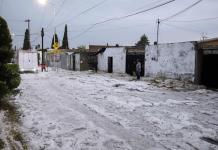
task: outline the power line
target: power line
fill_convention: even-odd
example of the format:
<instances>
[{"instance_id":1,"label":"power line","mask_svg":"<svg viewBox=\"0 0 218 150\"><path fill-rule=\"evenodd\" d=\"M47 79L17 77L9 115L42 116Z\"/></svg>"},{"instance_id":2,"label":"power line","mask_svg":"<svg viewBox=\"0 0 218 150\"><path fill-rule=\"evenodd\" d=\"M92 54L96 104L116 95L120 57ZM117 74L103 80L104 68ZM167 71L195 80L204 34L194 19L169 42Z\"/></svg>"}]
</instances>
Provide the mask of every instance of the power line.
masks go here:
<instances>
[{"instance_id":1,"label":"power line","mask_svg":"<svg viewBox=\"0 0 218 150\"><path fill-rule=\"evenodd\" d=\"M126 30L126 29L131 28L133 29L133 27L144 27L145 25L149 25L149 23L143 23L145 24L140 24L129 26L122 26L111 28L105 28L96 30L92 30L88 32L102 31L109 31L107 30L114 31L122 29L121 30L123 29ZM81 32L81 29L80 31L76 30L70 30L68 31L69 33L74 32Z\"/></svg>"},{"instance_id":2,"label":"power line","mask_svg":"<svg viewBox=\"0 0 218 150\"><path fill-rule=\"evenodd\" d=\"M6 19L7 21L16 22L22 22L22 23L26 20L22 19L24 20L18 19Z\"/></svg>"},{"instance_id":3,"label":"power line","mask_svg":"<svg viewBox=\"0 0 218 150\"><path fill-rule=\"evenodd\" d=\"M166 21L172 18L181 14L190 9L202 1L203 0L198 0L198 1L189 6L182 10L171 16L164 19L160 20L160 22Z\"/></svg>"},{"instance_id":4,"label":"power line","mask_svg":"<svg viewBox=\"0 0 218 150\"><path fill-rule=\"evenodd\" d=\"M46 10L44 6L43 10L43 14L41 18L40 26L39 30L42 28L44 20ZM36 33L39 35L35 37L31 42L31 43L34 42L39 41L37 40L41 37L40 34L41 32Z\"/></svg>"},{"instance_id":5,"label":"power line","mask_svg":"<svg viewBox=\"0 0 218 150\"><path fill-rule=\"evenodd\" d=\"M112 21L117 20L119 20L131 17L145 12L152 10L165 5L174 1L176 0L171 0L164 3L160 4L159 4L153 7L140 11L135 13L120 17L116 17L114 18L108 19L104 21L96 23L96 25L101 24Z\"/></svg>"},{"instance_id":6,"label":"power line","mask_svg":"<svg viewBox=\"0 0 218 150\"><path fill-rule=\"evenodd\" d=\"M160 23L168 20L181 14L190 9L202 1L203 0L198 0L198 1L189 6L182 10L171 16L161 20L159 19L158 18L157 25L157 45L159 41L159 33Z\"/></svg>"},{"instance_id":7,"label":"power line","mask_svg":"<svg viewBox=\"0 0 218 150\"><path fill-rule=\"evenodd\" d=\"M96 8L101 5L107 1L109 0L104 0L86 9L75 16L72 17L62 22L55 26L57 27L62 25L65 24L70 21L74 18L80 17L82 15Z\"/></svg>"},{"instance_id":8,"label":"power line","mask_svg":"<svg viewBox=\"0 0 218 150\"><path fill-rule=\"evenodd\" d=\"M104 24L104 23L112 21L125 19L139 14L144 13L151 10L155 9L168 4L176 0L169 0L169 1L159 4L147 9L140 11L138 11L138 12L123 16L119 17L116 17L109 19L99 22L96 23L92 25L88 28L83 31L83 32L73 38L77 38L84 34L93 28L97 25Z\"/></svg>"},{"instance_id":9,"label":"power line","mask_svg":"<svg viewBox=\"0 0 218 150\"><path fill-rule=\"evenodd\" d=\"M165 1L163 0L156 0L156 1L148 3L148 4L141 6L135 9L131 10L131 12L133 12L143 9L148 6L153 5L162 1ZM130 11L129 10L129 12L130 12Z\"/></svg>"},{"instance_id":10,"label":"power line","mask_svg":"<svg viewBox=\"0 0 218 150\"><path fill-rule=\"evenodd\" d=\"M191 20L171 20L167 22L199 22L204 21L217 20L218 18L218 17L212 17L210 18L206 18Z\"/></svg>"},{"instance_id":11,"label":"power line","mask_svg":"<svg viewBox=\"0 0 218 150\"><path fill-rule=\"evenodd\" d=\"M33 33L29 35L35 36L38 36L40 34L36 33ZM13 36L24 36L26 35L16 34Z\"/></svg>"},{"instance_id":12,"label":"power line","mask_svg":"<svg viewBox=\"0 0 218 150\"><path fill-rule=\"evenodd\" d=\"M63 0L56 14L56 11L55 14L51 21L49 23L46 28L48 28L48 26L50 26L53 22L55 18L56 17L57 17L59 13L60 13L62 8L66 2L68 0Z\"/></svg>"},{"instance_id":13,"label":"power line","mask_svg":"<svg viewBox=\"0 0 218 150\"><path fill-rule=\"evenodd\" d=\"M196 33L201 33L201 31L194 30L192 29L179 26L166 23L162 23L165 25L176 28L181 30L190 31Z\"/></svg>"}]
</instances>

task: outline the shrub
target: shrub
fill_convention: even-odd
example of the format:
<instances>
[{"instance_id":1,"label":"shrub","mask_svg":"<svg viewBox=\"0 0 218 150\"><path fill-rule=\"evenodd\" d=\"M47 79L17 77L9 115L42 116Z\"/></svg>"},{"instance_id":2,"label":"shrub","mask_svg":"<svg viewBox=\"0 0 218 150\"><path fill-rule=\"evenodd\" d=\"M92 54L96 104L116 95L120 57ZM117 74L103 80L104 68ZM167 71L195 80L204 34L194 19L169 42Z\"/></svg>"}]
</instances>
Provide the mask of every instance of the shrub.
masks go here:
<instances>
[{"instance_id":1,"label":"shrub","mask_svg":"<svg viewBox=\"0 0 218 150\"><path fill-rule=\"evenodd\" d=\"M6 82L0 81L0 101L2 97L3 99L3 96L7 94L9 91L8 86L7 88Z\"/></svg>"},{"instance_id":2,"label":"shrub","mask_svg":"<svg viewBox=\"0 0 218 150\"><path fill-rule=\"evenodd\" d=\"M1 138L0 141L0 149L3 149L5 146L5 144L3 140Z\"/></svg>"},{"instance_id":3,"label":"shrub","mask_svg":"<svg viewBox=\"0 0 218 150\"><path fill-rule=\"evenodd\" d=\"M20 83L21 78L20 80L19 70L18 66L14 64L8 64L10 63L12 58L13 58L14 53L12 49L11 50L12 42L12 41L8 26L6 21L0 16L0 99L1 99L10 91L16 88L17 88Z\"/></svg>"},{"instance_id":4,"label":"shrub","mask_svg":"<svg viewBox=\"0 0 218 150\"><path fill-rule=\"evenodd\" d=\"M4 66L6 67L5 72L7 76L5 77L6 81L7 84L9 89L12 90L18 87L20 83L21 79L20 80L19 68L17 64L8 64Z\"/></svg>"}]
</instances>

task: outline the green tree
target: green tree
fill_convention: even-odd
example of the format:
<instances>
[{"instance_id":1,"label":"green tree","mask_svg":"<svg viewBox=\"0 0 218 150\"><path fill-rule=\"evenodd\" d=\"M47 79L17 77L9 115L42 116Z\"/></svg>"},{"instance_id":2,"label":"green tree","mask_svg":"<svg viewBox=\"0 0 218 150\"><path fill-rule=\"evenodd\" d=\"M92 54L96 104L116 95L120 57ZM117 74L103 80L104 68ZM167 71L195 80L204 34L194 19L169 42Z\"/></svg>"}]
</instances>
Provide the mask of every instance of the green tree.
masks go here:
<instances>
[{"instance_id":1,"label":"green tree","mask_svg":"<svg viewBox=\"0 0 218 150\"><path fill-rule=\"evenodd\" d=\"M30 34L28 29L26 29L25 34L23 45L23 50L27 50L31 49L30 38Z\"/></svg>"},{"instance_id":2,"label":"green tree","mask_svg":"<svg viewBox=\"0 0 218 150\"><path fill-rule=\"evenodd\" d=\"M62 49L69 49L68 40L67 26L68 25L65 25L64 36L63 35L62 45Z\"/></svg>"},{"instance_id":3,"label":"green tree","mask_svg":"<svg viewBox=\"0 0 218 150\"><path fill-rule=\"evenodd\" d=\"M141 47L146 47L144 46L149 45L149 41L147 36L145 35L146 34L142 35L140 39L135 45Z\"/></svg>"},{"instance_id":4,"label":"green tree","mask_svg":"<svg viewBox=\"0 0 218 150\"><path fill-rule=\"evenodd\" d=\"M78 49L86 49L86 46L85 45L81 45L76 48Z\"/></svg>"},{"instance_id":5,"label":"green tree","mask_svg":"<svg viewBox=\"0 0 218 150\"><path fill-rule=\"evenodd\" d=\"M86 50L86 46L85 45L81 45L76 48L81 52L85 52Z\"/></svg>"},{"instance_id":6,"label":"green tree","mask_svg":"<svg viewBox=\"0 0 218 150\"><path fill-rule=\"evenodd\" d=\"M59 43L58 36L56 33L53 35L51 46L52 50L53 49L55 48L53 46L55 42ZM55 40L54 38L55 36Z\"/></svg>"},{"instance_id":7,"label":"green tree","mask_svg":"<svg viewBox=\"0 0 218 150\"><path fill-rule=\"evenodd\" d=\"M0 99L2 98L12 90L17 87L20 83L19 67L17 65L13 64L8 64L10 63L12 58L13 58L13 50L11 49L12 45L12 41L10 33L8 27L7 23L0 15Z\"/></svg>"}]
</instances>

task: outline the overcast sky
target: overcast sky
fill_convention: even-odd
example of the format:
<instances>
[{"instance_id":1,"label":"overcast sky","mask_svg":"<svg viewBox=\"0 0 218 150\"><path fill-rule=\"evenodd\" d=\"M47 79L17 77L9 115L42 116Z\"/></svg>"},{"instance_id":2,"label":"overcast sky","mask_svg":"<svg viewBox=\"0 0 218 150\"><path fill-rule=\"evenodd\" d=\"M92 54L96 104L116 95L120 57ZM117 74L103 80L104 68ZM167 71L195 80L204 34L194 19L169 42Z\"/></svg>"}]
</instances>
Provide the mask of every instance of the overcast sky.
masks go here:
<instances>
[{"instance_id":1,"label":"overcast sky","mask_svg":"<svg viewBox=\"0 0 218 150\"><path fill-rule=\"evenodd\" d=\"M141 35L146 34L148 37L152 45L155 40L156 42L157 18L164 19L173 15L199 0L177 0L166 5L141 14L120 20L112 21L97 25L86 33L80 34L93 24L115 17L120 17L153 7L168 1L170 0L48 0L48 4L45 6L40 5L37 0L0 0L0 15L6 19L9 25L11 33L13 33L13 44L18 47L22 47L24 37L19 35L23 35L28 24L24 22L25 18L31 20L30 26L32 35L31 36L31 43L33 46L41 43L40 32L43 26L45 29L45 43L46 47L50 47L52 34L54 33L54 27L57 26L56 29L59 39L62 41L64 29L64 25L68 24L68 36L70 47L76 47L80 45L99 44L105 44L134 45L139 39ZM218 37L218 0L203 0L192 8L179 15L172 18L160 24L160 43L165 43L200 40L204 36L211 38ZM96 7L78 16L82 12L96 5ZM201 20L206 18L213 18L215 19Z\"/></svg>"}]
</instances>

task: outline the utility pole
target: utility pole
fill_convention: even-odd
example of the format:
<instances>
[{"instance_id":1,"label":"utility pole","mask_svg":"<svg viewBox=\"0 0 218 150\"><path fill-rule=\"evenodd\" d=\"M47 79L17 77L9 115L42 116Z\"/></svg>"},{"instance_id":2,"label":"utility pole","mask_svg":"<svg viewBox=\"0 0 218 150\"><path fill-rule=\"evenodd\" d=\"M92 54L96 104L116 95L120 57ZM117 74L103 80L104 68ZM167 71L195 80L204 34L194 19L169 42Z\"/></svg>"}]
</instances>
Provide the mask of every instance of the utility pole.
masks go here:
<instances>
[{"instance_id":1,"label":"utility pole","mask_svg":"<svg viewBox=\"0 0 218 150\"><path fill-rule=\"evenodd\" d=\"M158 19L157 22L157 46L159 43L159 29L160 23L160 19Z\"/></svg>"},{"instance_id":2,"label":"utility pole","mask_svg":"<svg viewBox=\"0 0 218 150\"><path fill-rule=\"evenodd\" d=\"M28 19L24 21L28 23L28 28L29 34L28 38L29 37L28 41L30 41L30 21L32 20Z\"/></svg>"},{"instance_id":3,"label":"utility pole","mask_svg":"<svg viewBox=\"0 0 218 150\"><path fill-rule=\"evenodd\" d=\"M30 34L30 21L32 20L28 19L24 21L28 23L28 28Z\"/></svg>"},{"instance_id":4,"label":"utility pole","mask_svg":"<svg viewBox=\"0 0 218 150\"><path fill-rule=\"evenodd\" d=\"M43 72L45 69L45 65L44 54L44 50L43 46L44 42L43 44L44 40L43 42L44 34L44 28L42 28L41 32L42 44L41 42L42 46L42 58L41 71Z\"/></svg>"}]
</instances>

